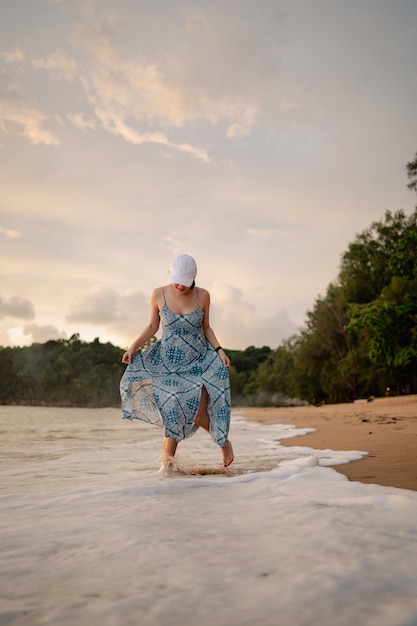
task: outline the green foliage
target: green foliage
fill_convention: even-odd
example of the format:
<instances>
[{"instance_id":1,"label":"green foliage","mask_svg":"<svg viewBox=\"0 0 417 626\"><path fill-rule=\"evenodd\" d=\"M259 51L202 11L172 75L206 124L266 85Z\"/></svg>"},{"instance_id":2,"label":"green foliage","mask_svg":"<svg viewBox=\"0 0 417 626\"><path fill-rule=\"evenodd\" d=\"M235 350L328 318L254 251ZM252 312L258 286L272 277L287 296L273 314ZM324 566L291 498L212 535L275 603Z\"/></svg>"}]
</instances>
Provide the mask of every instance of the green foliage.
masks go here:
<instances>
[{"instance_id":1,"label":"green foliage","mask_svg":"<svg viewBox=\"0 0 417 626\"><path fill-rule=\"evenodd\" d=\"M383 377L388 381L387 385L403 391L415 390L417 369L417 209L409 218L401 211L393 216L388 212L385 217L385 224L374 224L372 228L374 232L381 233L381 237L377 242L381 248L381 242L389 252L386 256L379 280L379 290L373 297L363 301L359 298L350 302L348 309L349 322L346 328L367 344L369 358L372 363L378 365L383 372ZM392 241L388 242L390 232Z\"/></svg>"},{"instance_id":2,"label":"green foliage","mask_svg":"<svg viewBox=\"0 0 417 626\"><path fill-rule=\"evenodd\" d=\"M265 346L261 348L257 348L253 346L250 346L243 351L237 350L227 350L227 353L237 371L237 372L249 374L258 367L258 365L264 361L271 353L271 348Z\"/></svg>"},{"instance_id":3,"label":"green foliage","mask_svg":"<svg viewBox=\"0 0 417 626\"><path fill-rule=\"evenodd\" d=\"M343 289L346 302L357 303L367 303L378 297L393 275L396 257L400 262L401 256L408 247L410 242L404 239L408 226L409 219L401 210L393 215L387 210L384 222L374 222L369 229L358 235L342 256L341 268L339 275L339 283Z\"/></svg>"},{"instance_id":4,"label":"green foliage","mask_svg":"<svg viewBox=\"0 0 417 626\"><path fill-rule=\"evenodd\" d=\"M289 397L292 391L291 374L294 366L293 359L290 348L290 341L288 341L273 352L271 351L265 360L259 364L258 368L250 373L249 379L244 388L245 395L249 395L260 392L273 393L278 392Z\"/></svg>"},{"instance_id":5,"label":"green foliage","mask_svg":"<svg viewBox=\"0 0 417 626\"><path fill-rule=\"evenodd\" d=\"M0 348L0 404L19 404L67 406L111 406L120 404L119 383L124 368L121 362L121 350L110 343L100 343L98 339L91 343L81 342L78 335L74 335L68 340L50 341L21 348Z\"/></svg>"},{"instance_id":6,"label":"green foliage","mask_svg":"<svg viewBox=\"0 0 417 626\"><path fill-rule=\"evenodd\" d=\"M238 350L226 350L231 362L231 366L229 371L231 391L232 401L235 404L247 404L246 394L247 394L246 388L251 376L257 369L268 357L272 352L271 348L265 346L260 348L251 346L242 351Z\"/></svg>"},{"instance_id":7,"label":"green foliage","mask_svg":"<svg viewBox=\"0 0 417 626\"><path fill-rule=\"evenodd\" d=\"M409 162L407 165L407 175L411 182L408 184L408 188L412 190L417 191L417 152L414 159L414 161Z\"/></svg>"}]
</instances>

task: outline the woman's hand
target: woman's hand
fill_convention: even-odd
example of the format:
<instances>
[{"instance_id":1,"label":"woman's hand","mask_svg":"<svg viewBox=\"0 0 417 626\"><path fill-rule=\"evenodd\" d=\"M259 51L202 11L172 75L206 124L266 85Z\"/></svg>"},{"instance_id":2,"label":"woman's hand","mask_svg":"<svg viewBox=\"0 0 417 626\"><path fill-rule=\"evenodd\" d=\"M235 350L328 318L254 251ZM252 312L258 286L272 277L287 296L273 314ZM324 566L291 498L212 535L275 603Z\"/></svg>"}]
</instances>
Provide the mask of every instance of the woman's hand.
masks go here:
<instances>
[{"instance_id":1,"label":"woman's hand","mask_svg":"<svg viewBox=\"0 0 417 626\"><path fill-rule=\"evenodd\" d=\"M224 366L229 369L230 367L230 360L226 353L225 353L223 349L220 349L218 352L218 356L219 356Z\"/></svg>"},{"instance_id":2,"label":"woman's hand","mask_svg":"<svg viewBox=\"0 0 417 626\"><path fill-rule=\"evenodd\" d=\"M132 361L132 359L133 355L129 348L123 355L122 358L122 363L126 364L130 364Z\"/></svg>"}]
</instances>

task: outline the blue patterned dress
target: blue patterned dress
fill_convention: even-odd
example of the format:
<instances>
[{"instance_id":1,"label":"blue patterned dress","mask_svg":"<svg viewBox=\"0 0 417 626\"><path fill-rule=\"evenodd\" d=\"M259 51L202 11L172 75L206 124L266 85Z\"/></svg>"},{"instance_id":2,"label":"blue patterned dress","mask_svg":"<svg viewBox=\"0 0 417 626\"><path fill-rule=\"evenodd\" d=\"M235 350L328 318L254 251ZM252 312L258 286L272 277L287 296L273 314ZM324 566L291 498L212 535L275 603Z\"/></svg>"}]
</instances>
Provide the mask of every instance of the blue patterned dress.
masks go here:
<instances>
[{"instance_id":1,"label":"blue patterned dress","mask_svg":"<svg viewBox=\"0 0 417 626\"><path fill-rule=\"evenodd\" d=\"M194 422L199 406L203 385L208 393L208 403L207 410L210 421L210 431L212 439L222 448L226 445L230 422L230 388L228 371L204 335L202 325L204 313L199 306L189 314L177 314L171 311L165 302L160 312L162 332L161 339L141 353L134 356L131 363L127 366L120 384L123 417L130 419L136 418L165 428L165 437L170 437L178 442L193 434L198 428Z\"/></svg>"}]
</instances>

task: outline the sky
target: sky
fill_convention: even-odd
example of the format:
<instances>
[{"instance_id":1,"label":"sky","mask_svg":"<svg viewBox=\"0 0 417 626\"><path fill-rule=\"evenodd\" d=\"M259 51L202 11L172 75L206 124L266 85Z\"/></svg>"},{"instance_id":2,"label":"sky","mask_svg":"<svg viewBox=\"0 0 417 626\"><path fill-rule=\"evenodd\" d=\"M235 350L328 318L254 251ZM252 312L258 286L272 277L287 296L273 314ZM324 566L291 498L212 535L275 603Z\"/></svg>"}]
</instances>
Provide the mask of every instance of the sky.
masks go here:
<instances>
[{"instance_id":1,"label":"sky","mask_svg":"<svg viewBox=\"0 0 417 626\"><path fill-rule=\"evenodd\" d=\"M308 312L338 274L341 256L356 235L383 218L386 210L413 213L417 198L407 187L406 165L416 154L417 50L417 3L413 0L294 0L118 0L0 0L0 345L24 345L79 334L86 342L98 338L126 348L148 323L150 292L167 281L171 258L184 252L195 257L198 265L197 283L211 294L211 324L221 344L231 349L268 345L273 349L302 328Z\"/></svg>"}]
</instances>

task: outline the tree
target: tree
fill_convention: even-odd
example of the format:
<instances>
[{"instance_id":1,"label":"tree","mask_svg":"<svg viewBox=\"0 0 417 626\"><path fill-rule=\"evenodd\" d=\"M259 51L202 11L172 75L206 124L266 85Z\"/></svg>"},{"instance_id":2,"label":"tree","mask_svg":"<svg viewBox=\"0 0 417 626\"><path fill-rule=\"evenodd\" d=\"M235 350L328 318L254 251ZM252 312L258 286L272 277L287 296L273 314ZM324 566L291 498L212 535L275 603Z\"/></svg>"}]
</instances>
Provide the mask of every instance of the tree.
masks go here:
<instances>
[{"instance_id":1,"label":"tree","mask_svg":"<svg viewBox=\"0 0 417 626\"><path fill-rule=\"evenodd\" d=\"M346 331L347 317L347 308L343 290L338 283L331 283L328 288L325 297L320 297L316 300L313 310L307 313L307 321L306 328L302 331L295 357L296 371L296 387L301 398L315 403L349 401L356 395L356 375L350 368L345 367L345 360L352 346L352 336Z\"/></svg>"},{"instance_id":2,"label":"tree","mask_svg":"<svg viewBox=\"0 0 417 626\"><path fill-rule=\"evenodd\" d=\"M415 388L417 373L417 208L409 218L401 211L394 215L386 213L385 224L373 224L373 232L380 234L380 238L371 242L390 253L386 255L382 275L378 280L379 290L369 301L353 300L349 308L349 329L368 338L369 354L370 360L383 366L393 382L390 386L395 386L400 391L408 391Z\"/></svg>"},{"instance_id":3,"label":"tree","mask_svg":"<svg viewBox=\"0 0 417 626\"><path fill-rule=\"evenodd\" d=\"M379 296L382 290L389 282L393 274L392 260L398 249L399 244L408 226L408 218L402 210L394 214L386 210L384 221L374 222L370 228L357 235L354 241L349 245L347 250L342 256L341 266L339 274L339 282L343 289L346 302L352 302L360 304L370 302Z\"/></svg>"},{"instance_id":4,"label":"tree","mask_svg":"<svg viewBox=\"0 0 417 626\"><path fill-rule=\"evenodd\" d=\"M406 167L407 167L407 175L411 182L408 184L408 188L417 192L417 152L414 159L414 161L409 162Z\"/></svg>"},{"instance_id":5,"label":"tree","mask_svg":"<svg viewBox=\"0 0 417 626\"><path fill-rule=\"evenodd\" d=\"M231 360L230 379L232 402L235 404L242 404L246 402L246 386L253 372L255 372L260 364L267 359L272 352L270 347L265 346L258 348L250 346L244 350L226 350Z\"/></svg>"},{"instance_id":6,"label":"tree","mask_svg":"<svg viewBox=\"0 0 417 626\"><path fill-rule=\"evenodd\" d=\"M245 395L254 398L252 403L256 403L256 398L263 398L264 403L268 397L268 404L282 404L282 398L293 398L293 384L292 377L294 366L292 343L292 338L290 338L274 351L271 351L267 358L259 364L257 369L251 372L249 379L244 388Z\"/></svg>"}]
</instances>

